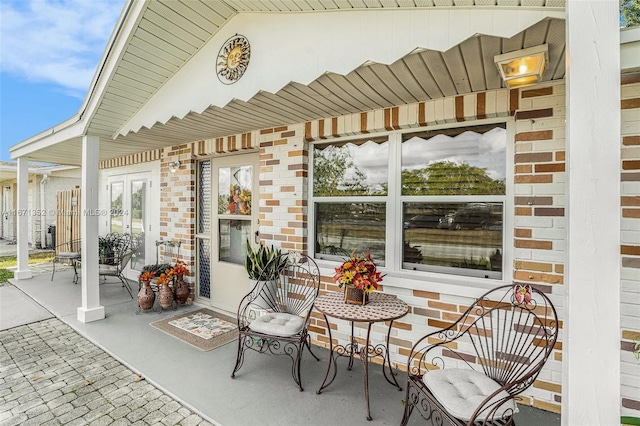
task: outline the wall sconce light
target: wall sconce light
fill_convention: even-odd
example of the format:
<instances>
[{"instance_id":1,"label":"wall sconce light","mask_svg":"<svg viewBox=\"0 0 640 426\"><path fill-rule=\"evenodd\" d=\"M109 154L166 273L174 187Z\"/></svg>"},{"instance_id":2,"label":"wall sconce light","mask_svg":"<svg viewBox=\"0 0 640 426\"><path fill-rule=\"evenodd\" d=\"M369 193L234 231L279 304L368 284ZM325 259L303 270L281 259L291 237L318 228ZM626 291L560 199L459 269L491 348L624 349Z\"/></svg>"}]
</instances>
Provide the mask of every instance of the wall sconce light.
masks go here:
<instances>
[{"instance_id":1,"label":"wall sconce light","mask_svg":"<svg viewBox=\"0 0 640 426\"><path fill-rule=\"evenodd\" d=\"M501 76L509 88L517 88L537 84L541 81L545 66L548 59L548 46L545 44L538 46L532 47L495 56L494 60L499 70Z\"/></svg>"},{"instance_id":2,"label":"wall sconce light","mask_svg":"<svg viewBox=\"0 0 640 426\"><path fill-rule=\"evenodd\" d=\"M181 164L179 160L169 162L170 173L174 173L179 169Z\"/></svg>"}]
</instances>

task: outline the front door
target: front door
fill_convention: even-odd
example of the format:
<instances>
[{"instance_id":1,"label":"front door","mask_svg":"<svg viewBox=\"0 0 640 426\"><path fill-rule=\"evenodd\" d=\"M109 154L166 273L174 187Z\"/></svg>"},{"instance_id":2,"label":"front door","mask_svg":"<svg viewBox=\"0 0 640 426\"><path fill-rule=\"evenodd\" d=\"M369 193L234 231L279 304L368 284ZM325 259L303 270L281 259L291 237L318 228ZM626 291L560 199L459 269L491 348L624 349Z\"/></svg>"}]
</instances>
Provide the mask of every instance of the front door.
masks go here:
<instances>
[{"instance_id":1,"label":"front door","mask_svg":"<svg viewBox=\"0 0 640 426\"><path fill-rule=\"evenodd\" d=\"M228 312L236 312L240 300L248 291L248 278L244 265L247 241L254 244L258 227L258 153L216 158L200 162L199 173L198 233L196 237L198 249L198 296L200 302L207 301L215 308Z\"/></svg>"},{"instance_id":2,"label":"front door","mask_svg":"<svg viewBox=\"0 0 640 426\"><path fill-rule=\"evenodd\" d=\"M109 232L127 233L131 234L133 255L125 270L125 277L136 281L144 264L155 262L155 245L152 237L149 210L149 195L150 173L135 173L128 175L113 176L109 178Z\"/></svg>"}]
</instances>

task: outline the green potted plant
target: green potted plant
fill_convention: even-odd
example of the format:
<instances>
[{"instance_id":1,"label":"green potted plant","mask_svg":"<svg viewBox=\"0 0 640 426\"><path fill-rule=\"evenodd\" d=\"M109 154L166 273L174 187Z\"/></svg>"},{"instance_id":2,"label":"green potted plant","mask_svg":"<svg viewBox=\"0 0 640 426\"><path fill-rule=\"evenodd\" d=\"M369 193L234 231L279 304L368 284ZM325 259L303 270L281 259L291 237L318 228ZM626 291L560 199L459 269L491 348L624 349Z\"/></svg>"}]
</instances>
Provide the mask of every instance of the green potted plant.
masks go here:
<instances>
[{"instance_id":1,"label":"green potted plant","mask_svg":"<svg viewBox=\"0 0 640 426\"><path fill-rule=\"evenodd\" d=\"M265 245L260 244L257 250L254 251L248 239L246 245L246 251L245 268L251 280L258 280L262 278L264 280L272 280L276 278L279 267L276 264L271 262L274 258L279 257L282 253L280 249L274 248L274 246L269 247ZM269 267L268 271L265 269Z\"/></svg>"},{"instance_id":2,"label":"green potted plant","mask_svg":"<svg viewBox=\"0 0 640 426\"><path fill-rule=\"evenodd\" d=\"M122 234L115 232L106 234L106 236L99 236L98 239L99 256L101 264L114 265L118 263L118 257L124 253L128 249L129 243L127 234Z\"/></svg>"},{"instance_id":3,"label":"green potted plant","mask_svg":"<svg viewBox=\"0 0 640 426\"><path fill-rule=\"evenodd\" d=\"M270 247L262 244L254 251L248 239L246 242L246 251L245 268L248 274L249 280L249 287L257 297L253 302L257 307L264 309L268 309L268 302L261 294L262 286L267 285L267 289L271 294L275 295L277 283L276 279L278 276L280 269L284 266L282 261L272 261L282 255L281 249L275 248L272 244Z\"/></svg>"}]
</instances>

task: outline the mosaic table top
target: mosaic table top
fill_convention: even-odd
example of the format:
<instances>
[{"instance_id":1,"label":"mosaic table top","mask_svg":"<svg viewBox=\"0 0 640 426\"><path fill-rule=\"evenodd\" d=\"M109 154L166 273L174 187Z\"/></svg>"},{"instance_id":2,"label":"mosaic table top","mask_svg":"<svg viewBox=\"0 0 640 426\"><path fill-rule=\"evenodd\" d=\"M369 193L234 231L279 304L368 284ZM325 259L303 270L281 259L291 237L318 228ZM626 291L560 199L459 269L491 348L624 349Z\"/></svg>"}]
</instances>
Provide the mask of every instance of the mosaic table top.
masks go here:
<instances>
[{"instance_id":1,"label":"mosaic table top","mask_svg":"<svg viewBox=\"0 0 640 426\"><path fill-rule=\"evenodd\" d=\"M350 304L345 302L343 292L332 292L316 298L314 306L317 310L326 315L332 317L350 321L363 322L377 322L397 319L405 315L408 311L408 305L403 301L392 295L378 292L374 292L369 295L370 302L365 305L360 305Z\"/></svg>"}]
</instances>

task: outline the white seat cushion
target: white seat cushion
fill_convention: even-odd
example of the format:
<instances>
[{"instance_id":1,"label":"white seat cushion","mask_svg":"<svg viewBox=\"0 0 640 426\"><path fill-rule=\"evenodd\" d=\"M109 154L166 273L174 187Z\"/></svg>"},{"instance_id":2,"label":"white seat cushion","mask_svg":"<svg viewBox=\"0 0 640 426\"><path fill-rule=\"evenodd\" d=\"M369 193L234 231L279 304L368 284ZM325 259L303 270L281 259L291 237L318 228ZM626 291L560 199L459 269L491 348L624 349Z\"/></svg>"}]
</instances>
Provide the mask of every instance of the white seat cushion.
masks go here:
<instances>
[{"instance_id":1,"label":"white seat cushion","mask_svg":"<svg viewBox=\"0 0 640 426\"><path fill-rule=\"evenodd\" d=\"M117 265L113 265L99 264L99 274L103 274L107 275L110 274L117 274L118 270L118 269Z\"/></svg>"},{"instance_id":2,"label":"white seat cushion","mask_svg":"<svg viewBox=\"0 0 640 426\"><path fill-rule=\"evenodd\" d=\"M480 403L491 394L501 387L497 382L480 372L470 369L458 369L451 368L431 371L423 375L423 382L441 405L453 416L464 421L469 421L472 415ZM515 402L512 398L500 406L493 417L498 418L518 412ZM485 407L490 407L479 415L477 419L483 419L493 408L492 403L509 396L506 391L502 391L491 400Z\"/></svg>"},{"instance_id":3,"label":"white seat cushion","mask_svg":"<svg viewBox=\"0 0 640 426\"><path fill-rule=\"evenodd\" d=\"M250 323L249 328L254 331L265 334L270 335L285 337L291 336L296 334L304 327L304 320L300 317L296 315L284 313L269 313L258 317Z\"/></svg>"},{"instance_id":4,"label":"white seat cushion","mask_svg":"<svg viewBox=\"0 0 640 426\"><path fill-rule=\"evenodd\" d=\"M61 252L56 255L56 257L59 259L76 259L80 257L80 253L76 252Z\"/></svg>"}]
</instances>

